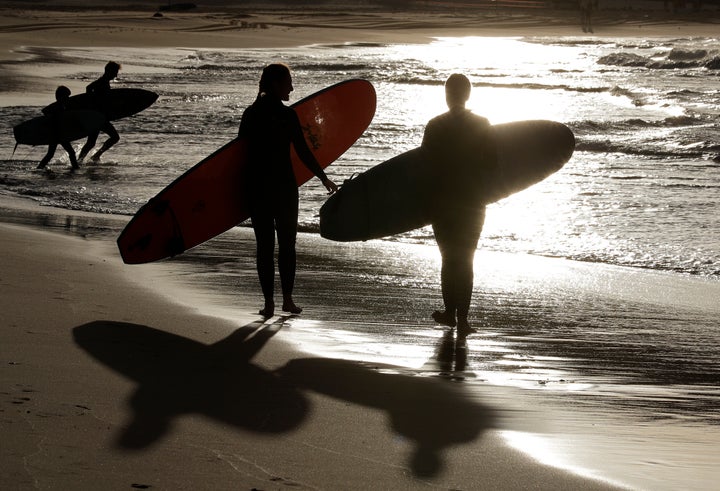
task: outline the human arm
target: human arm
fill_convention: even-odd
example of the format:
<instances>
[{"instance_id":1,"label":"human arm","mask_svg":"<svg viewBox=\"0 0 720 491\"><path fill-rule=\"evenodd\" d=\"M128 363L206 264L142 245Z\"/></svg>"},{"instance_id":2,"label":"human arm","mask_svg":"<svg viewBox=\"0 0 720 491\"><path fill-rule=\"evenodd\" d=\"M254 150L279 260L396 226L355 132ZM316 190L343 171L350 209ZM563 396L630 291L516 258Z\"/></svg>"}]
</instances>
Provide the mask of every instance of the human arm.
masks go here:
<instances>
[{"instance_id":1,"label":"human arm","mask_svg":"<svg viewBox=\"0 0 720 491\"><path fill-rule=\"evenodd\" d=\"M332 194L338 190L338 186L331 180L327 176L312 152L309 147L306 140L298 117L294 110L290 109L292 118L291 133L291 140L298 156L306 167L316 176L319 178L329 193Z\"/></svg>"},{"instance_id":2,"label":"human arm","mask_svg":"<svg viewBox=\"0 0 720 491\"><path fill-rule=\"evenodd\" d=\"M243 113L241 119L238 130L238 138L242 138L248 136L249 132L251 115L252 111L249 106Z\"/></svg>"}]
</instances>

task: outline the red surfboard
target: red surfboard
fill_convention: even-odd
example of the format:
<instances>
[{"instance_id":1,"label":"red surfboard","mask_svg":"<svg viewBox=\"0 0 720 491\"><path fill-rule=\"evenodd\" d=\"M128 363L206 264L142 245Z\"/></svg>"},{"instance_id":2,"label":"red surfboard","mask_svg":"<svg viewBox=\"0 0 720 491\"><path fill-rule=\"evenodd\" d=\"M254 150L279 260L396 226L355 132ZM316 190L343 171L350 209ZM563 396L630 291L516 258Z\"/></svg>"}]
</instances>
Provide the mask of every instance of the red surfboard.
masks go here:
<instances>
[{"instance_id":1,"label":"red surfboard","mask_svg":"<svg viewBox=\"0 0 720 491\"><path fill-rule=\"evenodd\" d=\"M242 194L242 177L247 164L246 155L247 143L246 139L235 139L197 164L169 185L140 209L125 228L117 240L119 251L126 264L146 263L177 255L226 231L249 217L246 199ZM293 105L302 125L308 145L323 169L340 157L362 134L374 116L376 105L375 89L367 80L354 79L336 84L307 97ZM311 179L313 175L292 150L293 169L299 186Z\"/></svg>"}]
</instances>

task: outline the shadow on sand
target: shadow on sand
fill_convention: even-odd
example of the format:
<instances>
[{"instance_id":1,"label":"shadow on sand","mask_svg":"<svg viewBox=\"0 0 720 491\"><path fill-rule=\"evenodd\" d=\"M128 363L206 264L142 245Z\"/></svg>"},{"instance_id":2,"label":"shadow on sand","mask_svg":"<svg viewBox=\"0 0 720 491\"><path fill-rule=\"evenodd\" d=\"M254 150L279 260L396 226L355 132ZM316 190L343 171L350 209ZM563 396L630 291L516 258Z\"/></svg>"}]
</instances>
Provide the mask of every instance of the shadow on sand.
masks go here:
<instances>
[{"instance_id":1,"label":"shadow on sand","mask_svg":"<svg viewBox=\"0 0 720 491\"><path fill-rule=\"evenodd\" d=\"M107 321L97 321L77 327L73 330L75 342L93 357L139 384L129 402L134 412L133 418L119 438L118 444L123 448L138 449L151 445L167 432L174 418L183 414L197 413L251 431L272 433L285 432L297 427L304 419L308 410L308 401L299 390L276 375L251 363L251 359L280 328L280 324L251 323L238 329L225 339L210 345L141 325Z\"/></svg>"},{"instance_id":2,"label":"shadow on sand","mask_svg":"<svg viewBox=\"0 0 720 491\"><path fill-rule=\"evenodd\" d=\"M415 444L410 463L413 473L420 477L432 477L438 475L444 467L444 450L452 446L469 443L481 437L483 432L496 426L497 416L491 408L479 402L477 397L463 385L467 346L464 338L456 338L453 330L447 330L436 346L434 355L419 371L390 365L380 365L339 359L313 358L292 360L276 372L301 387L345 401L386 412L392 430Z\"/></svg>"},{"instance_id":3,"label":"shadow on sand","mask_svg":"<svg viewBox=\"0 0 720 491\"><path fill-rule=\"evenodd\" d=\"M409 465L416 476L435 477L444 466L444 450L451 446L472 442L494 425L495 418L491 410L473 399L463 384L442 378L399 373L398 367L372 365L340 359L310 358L292 360L272 373L251 363L251 359L281 327L282 319L273 324L252 323L237 330L225 339L211 346L145 326L118 322L97 321L74 328L74 337L77 344L95 358L138 383L139 387L129 400L135 415L119 437L119 446L131 449L140 449L151 445L167 432L174 417L190 413L198 413L250 431L278 433L292 430L302 423L309 409L309 402L300 389L308 390L387 413L392 430L413 443L414 449ZM437 353L440 364L447 366L443 354L454 341L450 333L443 338Z\"/></svg>"}]
</instances>

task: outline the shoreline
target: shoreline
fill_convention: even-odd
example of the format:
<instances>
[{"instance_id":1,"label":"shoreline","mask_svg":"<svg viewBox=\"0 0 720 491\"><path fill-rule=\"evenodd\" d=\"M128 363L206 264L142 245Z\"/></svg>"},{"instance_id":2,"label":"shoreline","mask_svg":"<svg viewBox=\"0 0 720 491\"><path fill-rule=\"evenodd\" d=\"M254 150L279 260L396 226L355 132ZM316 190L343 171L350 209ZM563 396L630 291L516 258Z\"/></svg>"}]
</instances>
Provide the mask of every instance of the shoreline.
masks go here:
<instances>
[{"instance_id":1,"label":"shoreline","mask_svg":"<svg viewBox=\"0 0 720 491\"><path fill-rule=\"evenodd\" d=\"M251 284L226 293L208 286L187 263L175 261L139 266L122 265L113 240L126 218L45 208L20 198L1 197L0 229L3 237L3 309L8 319L0 334L0 375L6 387L4 434L12 435L8 449L25 455L23 468L41 469L35 479L55 487L67 483L58 463L69 455L85 470L71 483L92 486L108 480L152 475L157 486L176 487L199 480L222 487L233 481L260 487L285 480L307 487L361 489L369 482L388 487L419 487L421 483L465 489L526 488L532 483L543 489L675 488L699 489L715 480L720 459L703 457L717 442L712 426L680 419L648 424L643 413L590 401L628 395L612 394L612 380L596 380L598 394L581 379L567 385L552 379L540 386L532 373L515 381L500 372L482 370L494 338L493 329L468 343L471 372L459 365L458 351L446 359L445 334L431 329L420 311L416 321L390 325L365 311L336 313L323 297L302 300L307 310L298 318L275 317L263 325L253 313L259 304ZM484 270L489 283L511 292L513 284L530 291L536 282L549 293L569 281L577 297L617 295L620 302L659 302L715 317L713 298L720 285L676 276L542 258L507 258L519 270L500 277L494 254ZM376 264L379 244L367 243L336 251L339 263ZM148 441L133 433L132 419L153 436L163 424L138 419L157 412L169 412L173 425ZM308 280L318 274L317 263L306 259L298 275L304 295L319 292ZM325 286L336 293L340 306L360 285L344 284L341 274ZM237 255L249 254L246 229L225 238L239 247ZM637 463L660 456L675 464L648 471ZM23 483L20 462L9 454L10 482ZM54 423L53 418L70 419L78 434L67 447L68 427ZM430 443L435 458L414 460L413 453ZM314 249L321 239L301 236L300 250ZM269 428L254 421L260 415L278 415ZM180 474L171 465L198 461ZM214 464L207 464L207 453L222 457ZM30 452L36 441L44 441L41 452ZM43 308L28 316L27 311L39 301ZM167 385L190 395L164 392ZM155 375L145 380L133 367ZM216 414L229 403L232 414ZM105 462L113 462L114 470L108 477ZM654 442L652 453L642 442ZM150 477L132 481L150 484Z\"/></svg>"},{"instance_id":2,"label":"shoreline","mask_svg":"<svg viewBox=\"0 0 720 491\"><path fill-rule=\"evenodd\" d=\"M155 18L156 10L151 8L116 7L109 11L98 11L88 8L36 7L32 4L10 4L0 10L3 14L0 23L0 61L20 60L24 57L12 51L19 46L77 47L89 43L95 47L274 48L321 44L369 42L423 44L435 37L485 36L489 37L544 36L624 37L647 36L656 37L697 36L716 37L720 23L720 11L691 12L674 15L660 11L602 10L597 14L595 34L587 34L580 31L578 14L572 10L552 10L528 11L520 9L496 10L480 10L457 6L426 11L418 10L402 11L386 8L347 11L342 7L296 9L280 6L276 8L208 6L185 12L169 11Z\"/></svg>"},{"instance_id":3,"label":"shoreline","mask_svg":"<svg viewBox=\"0 0 720 491\"><path fill-rule=\"evenodd\" d=\"M263 325L242 307L234 306L234 321L205 314L212 309L212 295L194 299L202 305L185 305L161 268L124 268L108 239L80 239L26 225L8 224L2 221L4 326L0 334L0 377L4 385L3 422L3 481L20 488L78 486L117 489L134 484L181 488L192 482L223 489L230 483L261 487L284 482L312 488L362 489L369 483L389 487L413 487L430 484L461 488L503 488L508 482L552 488L612 489L609 484L583 478L539 463L505 444L494 419L508 408L483 402L484 396L445 380L397 374L397 367L308 355L282 338L293 326L277 318ZM429 424L440 411L452 420ZM432 453L412 457L416 444ZM500 398L513 407L514 390Z\"/></svg>"},{"instance_id":4,"label":"shoreline","mask_svg":"<svg viewBox=\"0 0 720 491\"><path fill-rule=\"evenodd\" d=\"M48 49L79 48L90 45L94 48L199 49L278 49L302 46L363 43L378 44L426 44L439 37L578 37L590 39L648 37L666 38L689 37L717 37L720 24L720 11L688 12L674 15L661 11L636 11L614 10L601 11L597 16L595 34L581 32L577 12L570 10L544 10L540 13L517 9L482 11L464 6L436 7L430 13L420 10L403 11L389 8L347 11L340 7L327 6L299 9L281 5L236 7L213 4L189 11L168 11L157 19L155 6L115 6L107 10L66 6L59 2L40 7L32 3L14 2L0 9L0 73L5 83L0 93L0 99L12 105L43 105L61 81L71 87L78 82L70 77L80 65L95 73L98 67L86 60L59 61ZM132 60L122 60L125 73L133 71Z\"/></svg>"},{"instance_id":5,"label":"shoreline","mask_svg":"<svg viewBox=\"0 0 720 491\"><path fill-rule=\"evenodd\" d=\"M168 11L157 19L155 5L116 5L107 10L66 6L58 2L41 7L33 3L11 2L0 9L0 73L5 83L0 92L0 103L10 105L43 105L61 81L72 89L78 82L72 77L80 66L95 73L99 68L87 60L59 60L51 50L89 46L94 48L199 49L278 49L302 46L363 43L378 44L426 44L439 37L575 37L588 39L650 37L660 38L701 37L717 38L720 24L720 10L672 14L662 11L601 10L597 17L595 34L581 32L577 12L570 10L544 10L540 13L517 9L482 11L465 6L437 7L429 13L419 9L406 12L389 8L374 8L367 11L357 8L347 11L337 6L328 6L299 9L277 4L272 7L209 5L190 11ZM126 74L134 69L132 60L121 60Z\"/></svg>"}]
</instances>

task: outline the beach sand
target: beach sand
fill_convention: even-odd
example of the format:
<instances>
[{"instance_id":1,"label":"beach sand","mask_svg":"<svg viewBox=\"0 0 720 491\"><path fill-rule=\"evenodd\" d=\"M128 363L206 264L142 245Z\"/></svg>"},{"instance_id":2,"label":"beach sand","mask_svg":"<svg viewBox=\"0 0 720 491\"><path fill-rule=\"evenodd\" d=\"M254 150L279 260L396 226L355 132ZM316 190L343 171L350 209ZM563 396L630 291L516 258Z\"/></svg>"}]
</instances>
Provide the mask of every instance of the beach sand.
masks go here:
<instances>
[{"instance_id":1,"label":"beach sand","mask_svg":"<svg viewBox=\"0 0 720 491\"><path fill-rule=\"evenodd\" d=\"M278 489L290 486L302 489L406 489L432 487L455 489L603 489L611 486L543 464L508 445L498 432L512 429L513 411L521 411L514 391L485 389L505 403L486 403L482 392L470 391L445 379L402 373L402 366L319 356L305 352L284 337L293 325L277 317L264 324L253 313L257 300L238 296L231 315L212 316L215 306L169 279L167 266L130 267L123 265L110 239L84 239L60 233L64 212L50 211L52 226L42 227L0 223L3 325L0 331L0 370L2 434L0 481L10 489L122 489L145 486L164 489ZM23 216L39 212L31 205L7 198L2 200L6 215ZM514 428L524 430L548 424L540 411Z\"/></svg>"},{"instance_id":2,"label":"beach sand","mask_svg":"<svg viewBox=\"0 0 720 491\"><path fill-rule=\"evenodd\" d=\"M393 329L357 312L332 311L356 293L339 272L323 277L317 265L328 254L336 254L339 267L378 261L378 246L374 243L337 247L314 236L300 236L299 250L318 251L313 262L306 253L298 279L306 288L316 275L336 297L313 304L312 292L305 291L306 312L299 318L276 317L263 324L255 314L260 298L255 284L241 285L234 292L219 292L193 281L180 261L130 267L122 264L113 241L129 218L51 209L9 196L0 196L0 282L3 319L0 328L0 484L6 489L282 489L609 489L618 486L658 489L708 489L718 479L717 432L683 427L642 424L623 412L583 411L575 398L546 398L543 394L485 380L465 382L453 373L442 353L444 334L417 340L417 350L401 356L385 344L374 349L373 329ZM0 95L5 104L44 100L57 75L79 70L75 65L56 67L37 48L87 45L102 46L276 47L323 42L425 42L435 35L575 35L579 29L569 20L552 24L519 14L467 18L465 23L403 12L315 16L298 12L258 11L250 19L236 12L167 13L159 20L149 11L32 10L28 3L22 9L2 10L0 52L2 79L12 80ZM670 285L650 273L596 270L590 265L563 263L563 285L585 285L583 294L610 295L592 282L600 273L611 294L629 298L647 294L652 302L681 305L716 316L717 289L695 280ZM717 24L664 21L608 23L603 35L650 35L708 35ZM497 269L487 277L519 289L548 288L545 278L518 273L501 276ZM246 228L229 234L240 255L252 256L252 234ZM524 258L524 270L544 270L545 258ZM366 335L343 328L343 323L367 324ZM417 326L426 325L426 312L417 313ZM648 447L659 441L668 443L657 453ZM422 292L436 300L439 292Z\"/></svg>"}]
</instances>

